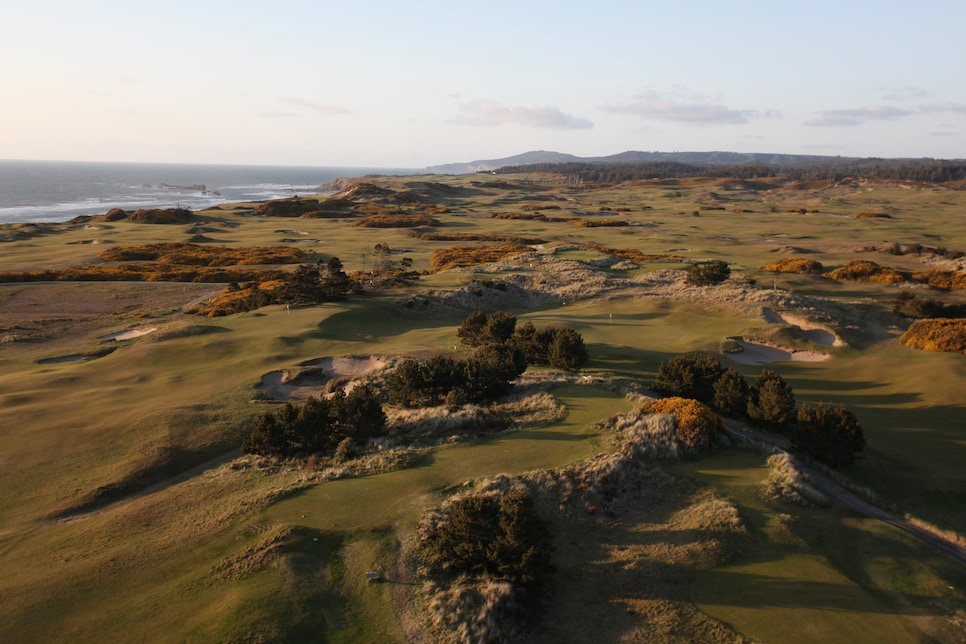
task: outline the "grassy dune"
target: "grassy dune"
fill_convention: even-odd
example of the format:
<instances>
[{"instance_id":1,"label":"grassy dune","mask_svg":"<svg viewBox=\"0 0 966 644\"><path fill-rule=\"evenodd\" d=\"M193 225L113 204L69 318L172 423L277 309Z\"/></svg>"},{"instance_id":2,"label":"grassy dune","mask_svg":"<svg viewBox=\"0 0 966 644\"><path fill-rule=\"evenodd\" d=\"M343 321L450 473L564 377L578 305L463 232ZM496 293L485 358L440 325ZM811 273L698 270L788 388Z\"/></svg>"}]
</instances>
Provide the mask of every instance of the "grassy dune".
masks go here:
<instances>
[{"instance_id":1,"label":"grassy dune","mask_svg":"<svg viewBox=\"0 0 966 644\"><path fill-rule=\"evenodd\" d=\"M844 403L858 415L868 440L867 456L846 473L893 511L912 514L944 529L966 534L964 356L916 351L897 342L908 322L890 313L897 286L766 271L760 268L785 255L812 258L831 271L853 259L868 259L907 271L957 265L933 254L893 254L898 243L966 251L966 193L937 188L845 183L822 189L736 190L725 182L691 181L672 186L644 183L597 189L473 186L474 176L380 179L398 191L416 179L445 183L455 190L428 194L442 233L528 236L547 240L531 258L422 275L415 285L308 308L275 306L213 320L184 314L181 307L221 291L220 284L112 283L0 284L0 487L5 492L0 510L0 639L11 641L227 641L257 632L270 640L401 641L392 584L365 586L362 572L394 569L399 539L438 490L483 476L552 468L586 457L602 447L586 425L616 412L626 403L599 388L569 387L557 390L570 414L556 425L436 448L406 470L320 483L316 472L300 464L280 466L236 454L252 418L266 408L254 388L262 374L319 357L349 355L423 355L460 348L455 328L473 304L486 302L542 327L562 323L580 330L592 355L585 372L647 385L662 361L685 350L718 352L723 339L766 324L762 309L787 310L823 323L848 342L824 362L771 364L793 387L800 401ZM752 638L786 641L808 637L873 641L899 632L910 641L947 637L949 625L966 613L962 572L897 532L836 510L769 508L753 492L764 468L758 455L727 451L709 460L677 466L675 474L734 498L756 541L740 558L696 578L692 599L701 610ZM352 219L260 218L222 207L197 214L198 222L184 226L155 226L122 222L48 226L0 243L0 273L96 264L104 247L189 240L201 225L211 243L240 247L292 244L316 260L338 255L350 272L372 265L373 247L381 242L428 272L433 251L466 243L417 238L406 230L352 227ZM674 280L691 261L728 260L734 277L723 287L690 290ZM575 244L679 256L638 265L614 264L605 254ZM471 281L505 280L531 299L503 299L500 291L472 294ZM626 219L627 227L587 227L566 224L571 219ZM950 303L966 303L966 293L931 291L920 285L915 292ZM493 218L499 212L538 213L542 203L551 221ZM657 614L630 612L622 632L632 632ZM436 290L429 308L405 308L400 302ZM113 341L104 336L131 329L153 330L131 340ZM733 364L721 360L752 379L762 365ZM855 218L856 213L876 211L891 217ZM561 590L561 602L580 599Z\"/></svg>"}]
</instances>

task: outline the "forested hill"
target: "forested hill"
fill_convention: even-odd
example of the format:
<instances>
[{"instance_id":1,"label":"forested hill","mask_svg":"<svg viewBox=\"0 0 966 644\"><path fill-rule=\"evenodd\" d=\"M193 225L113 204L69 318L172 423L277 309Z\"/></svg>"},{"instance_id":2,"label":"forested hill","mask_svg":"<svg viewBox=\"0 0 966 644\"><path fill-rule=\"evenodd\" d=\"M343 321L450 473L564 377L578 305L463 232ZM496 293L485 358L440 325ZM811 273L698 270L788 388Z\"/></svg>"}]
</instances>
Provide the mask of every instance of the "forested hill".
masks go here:
<instances>
[{"instance_id":1,"label":"forested hill","mask_svg":"<svg viewBox=\"0 0 966 644\"><path fill-rule=\"evenodd\" d=\"M780 177L802 181L839 181L849 178L936 183L949 183L966 182L966 161L951 161L928 159L848 159L832 157L818 157L792 164L754 162L721 165L710 163L703 164L668 161L660 162L620 162L598 163L589 162L541 163L500 167L495 173L542 172L563 175L572 180L593 183L616 183L634 180L704 176L741 179Z\"/></svg>"},{"instance_id":2,"label":"forested hill","mask_svg":"<svg viewBox=\"0 0 966 644\"><path fill-rule=\"evenodd\" d=\"M841 179L848 176L941 183L966 180L966 160L906 159L889 159L767 153L707 152L657 152L629 151L602 157L582 157L556 152L539 150L503 158L449 164L429 167L426 172L445 174L492 172L542 171L579 175L583 181L608 182L660 177L701 175L743 178L786 176L796 179Z\"/></svg>"},{"instance_id":3,"label":"forested hill","mask_svg":"<svg viewBox=\"0 0 966 644\"><path fill-rule=\"evenodd\" d=\"M583 157L551 151L540 150L527 152L509 157L433 166L426 169L429 173L458 174L497 170L502 167L541 164L578 163L600 164L623 163L682 163L698 165L733 165L753 163L759 163L767 165L785 165L826 162L830 160L859 160L855 158L831 157L826 156L760 153L743 153L718 151L706 152L663 152L627 151L612 155L597 157Z\"/></svg>"}]
</instances>

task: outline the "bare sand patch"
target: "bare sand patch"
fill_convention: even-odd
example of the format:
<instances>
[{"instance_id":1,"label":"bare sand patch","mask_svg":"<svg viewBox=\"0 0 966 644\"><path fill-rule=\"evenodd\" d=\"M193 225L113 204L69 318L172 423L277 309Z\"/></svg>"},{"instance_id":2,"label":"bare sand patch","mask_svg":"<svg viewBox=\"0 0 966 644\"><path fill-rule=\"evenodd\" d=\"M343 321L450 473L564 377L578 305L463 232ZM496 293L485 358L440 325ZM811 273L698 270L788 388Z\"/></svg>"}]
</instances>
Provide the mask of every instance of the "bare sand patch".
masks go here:
<instances>
[{"instance_id":1,"label":"bare sand patch","mask_svg":"<svg viewBox=\"0 0 966 644\"><path fill-rule=\"evenodd\" d=\"M802 331L805 338L810 341L820 345L834 347L844 346L845 342L825 326L810 321L804 318L785 313L781 313L767 308L763 310L763 317L770 323L787 324L799 327Z\"/></svg>"},{"instance_id":2,"label":"bare sand patch","mask_svg":"<svg viewBox=\"0 0 966 644\"><path fill-rule=\"evenodd\" d=\"M742 339L734 339L743 349L739 352L727 352L723 354L730 360L742 364L765 364L783 361L816 362L827 360L830 356L824 353L809 351L795 351L747 341Z\"/></svg>"},{"instance_id":3,"label":"bare sand patch","mask_svg":"<svg viewBox=\"0 0 966 644\"><path fill-rule=\"evenodd\" d=\"M157 330L157 327L151 327L149 328L136 328L101 336L103 340L123 341L132 339L147 335Z\"/></svg>"},{"instance_id":4,"label":"bare sand patch","mask_svg":"<svg viewBox=\"0 0 966 644\"><path fill-rule=\"evenodd\" d=\"M342 356L340 357L326 357L304 362L299 366L304 368L297 372L286 370L276 370L264 374L256 388L267 393L277 400L305 400L330 394L330 382L334 379L350 379L342 388L348 394L357 383L357 379L386 365L385 359L375 356Z\"/></svg>"}]
</instances>

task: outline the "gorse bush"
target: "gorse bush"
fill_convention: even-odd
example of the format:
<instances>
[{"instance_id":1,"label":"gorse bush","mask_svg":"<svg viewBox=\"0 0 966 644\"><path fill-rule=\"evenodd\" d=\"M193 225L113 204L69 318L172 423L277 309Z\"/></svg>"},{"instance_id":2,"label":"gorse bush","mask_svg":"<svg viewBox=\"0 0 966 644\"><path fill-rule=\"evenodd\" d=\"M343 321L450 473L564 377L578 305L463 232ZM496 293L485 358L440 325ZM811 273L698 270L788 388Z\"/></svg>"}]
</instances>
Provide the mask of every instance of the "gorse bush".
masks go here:
<instances>
[{"instance_id":1,"label":"gorse bush","mask_svg":"<svg viewBox=\"0 0 966 644\"><path fill-rule=\"evenodd\" d=\"M459 267L465 267L496 262L507 257L533 251L529 246L514 243L510 244L485 246L459 246L433 251L430 261L431 265L441 270Z\"/></svg>"},{"instance_id":2,"label":"gorse bush","mask_svg":"<svg viewBox=\"0 0 966 644\"><path fill-rule=\"evenodd\" d=\"M822 274L825 278L842 281L876 282L890 284L897 284L909 280L910 274L887 266L882 266L870 260L851 260L846 265L839 268Z\"/></svg>"},{"instance_id":3,"label":"gorse bush","mask_svg":"<svg viewBox=\"0 0 966 644\"><path fill-rule=\"evenodd\" d=\"M672 415L675 419L675 437L679 444L689 452L699 452L708 448L712 443L716 435L724 429L722 419L707 406L696 400L678 397L669 397L646 402L641 406L641 410L648 413Z\"/></svg>"},{"instance_id":4,"label":"gorse bush","mask_svg":"<svg viewBox=\"0 0 966 644\"><path fill-rule=\"evenodd\" d=\"M821 273L824 269L823 265L818 261L810 259L795 257L782 258L760 268L766 271L788 273L813 274Z\"/></svg>"},{"instance_id":5,"label":"gorse bush","mask_svg":"<svg viewBox=\"0 0 966 644\"><path fill-rule=\"evenodd\" d=\"M966 354L966 319L933 318L915 321L901 337L899 341L910 347L932 351L961 353Z\"/></svg>"}]
</instances>

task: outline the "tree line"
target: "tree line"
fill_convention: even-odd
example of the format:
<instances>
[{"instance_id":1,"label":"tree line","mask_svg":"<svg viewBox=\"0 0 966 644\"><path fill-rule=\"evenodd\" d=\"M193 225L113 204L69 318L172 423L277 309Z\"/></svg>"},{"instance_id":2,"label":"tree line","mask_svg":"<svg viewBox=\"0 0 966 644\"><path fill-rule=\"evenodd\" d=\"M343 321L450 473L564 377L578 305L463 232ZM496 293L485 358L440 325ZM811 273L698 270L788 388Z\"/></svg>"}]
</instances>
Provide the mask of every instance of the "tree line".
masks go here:
<instances>
[{"instance_id":1,"label":"tree line","mask_svg":"<svg viewBox=\"0 0 966 644\"><path fill-rule=\"evenodd\" d=\"M517 173L548 173L578 176L585 182L607 184L653 179L700 177L727 178L745 180L782 177L791 180L836 182L851 178L936 183L950 183L966 181L966 162L929 159L891 159L870 158L862 159L830 160L778 166L769 166L758 162L742 164L703 165L669 161L661 162L598 163L580 162L534 164L502 167L495 172L504 174Z\"/></svg>"},{"instance_id":2,"label":"tree line","mask_svg":"<svg viewBox=\"0 0 966 644\"><path fill-rule=\"evenodd\" d=\"M856 461L866 444L863 431L855 415L843 406L835 406L822 403L797 405L792 388L773 370L763 369L752 386L733 368L724 368L714 356L697 351L677 356L661 363L652 388L663 395L694 399L710 406L723 415L736 418L747 418L764 429L786 435L794 446L819 461L834 467L849 465Z\"/></svg>"}]
</instances>

